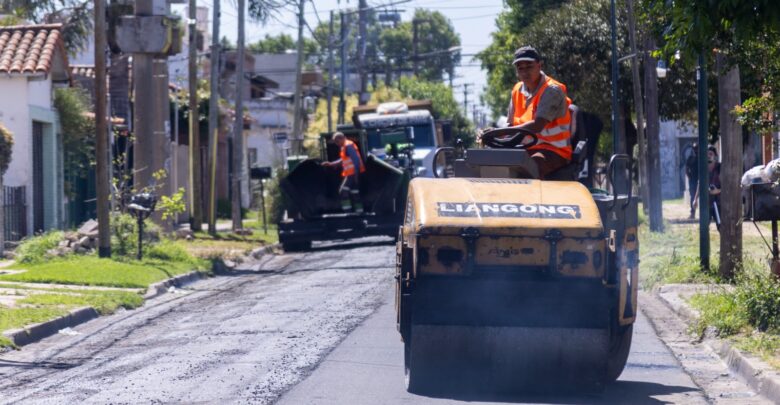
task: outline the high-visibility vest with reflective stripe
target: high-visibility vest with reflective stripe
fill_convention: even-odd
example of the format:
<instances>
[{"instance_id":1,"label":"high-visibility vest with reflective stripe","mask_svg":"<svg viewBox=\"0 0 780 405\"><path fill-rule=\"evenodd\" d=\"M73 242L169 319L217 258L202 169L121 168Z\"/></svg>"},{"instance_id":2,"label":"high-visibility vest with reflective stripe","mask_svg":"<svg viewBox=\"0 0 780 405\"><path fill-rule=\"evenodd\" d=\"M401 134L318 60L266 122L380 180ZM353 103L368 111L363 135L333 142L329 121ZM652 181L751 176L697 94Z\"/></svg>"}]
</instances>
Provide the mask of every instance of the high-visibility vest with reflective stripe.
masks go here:
<instances>
[{"instance_id":1,"label":"high-visibility vest with reflective stripe","mask_svg":"<svg viewBox=\"0 0 780 405\"><path fill-rule=\"evenodd\" d=\"M542 95L548 86L555 85L562 89L564 93L566 102L566 112L564 116L555 119L547 124L544 128L538 135L539 139L537 144L529 148L530 151L543 149L553 151L569 161L572 157L571 134L570 130L571 122L571 112L568 107L573 103L567 94L566 86L548 76L532 99L530 105L526 107L526 100L521 91L522 82L518 82L514 87L512 91L512 98L514 110L514 114L512 118L512 126L521 125L535 119L537 107Z\"/></svg>"},{"instance_id":2,"label":"high-visibility vest with reflective stripe","mask_svg":"<svg viewBox=\"0 0 780 405\"><path fill-rule=\"evenodd\" d=\"M350 140L345 140L345 144L341 147L340 156L342 164L342 177L346 177L351 176L355 174L355 167L354 163L347 152L348 147L353 147L358 157L359 162L360 172L361 173L365 172L365 167L360 156L359 150L356 144Z\"/></svg>"}]
</instances>

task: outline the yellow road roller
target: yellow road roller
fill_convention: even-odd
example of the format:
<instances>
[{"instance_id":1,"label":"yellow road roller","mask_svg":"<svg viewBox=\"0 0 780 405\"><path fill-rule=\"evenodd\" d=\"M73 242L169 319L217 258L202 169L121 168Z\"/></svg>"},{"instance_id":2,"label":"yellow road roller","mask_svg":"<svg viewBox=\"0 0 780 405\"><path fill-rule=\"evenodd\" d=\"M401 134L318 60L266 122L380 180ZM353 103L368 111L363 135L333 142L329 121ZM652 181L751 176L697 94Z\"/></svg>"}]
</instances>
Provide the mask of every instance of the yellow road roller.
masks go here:
<instances>
[{"instance_id":1,"label":"yellow road roller","mask_svg":"<svg viewBox=\"0 0 780 405\"><path fill-rule=\"evenodd\" d=\"M490 148L437 151L436 162L446 153L455 156L447 169L434 172L451 174L450 178L415 178L409 185L404 222L399 232L397 247L396 286L397 326L404 344L405 377L409 392L462 388L465 379L469 386L493 390L599 390L621 374L628 356L637 308L638 235L637 198L631 195L628 155L613 155L609 165L610 192L588 188L574 180L587 144L578 142L571 165L547 180L537 180L537 169L526 148L537 141L533 134L520 133L506 140L483 140Z\"/></svg>"}]
</instances>

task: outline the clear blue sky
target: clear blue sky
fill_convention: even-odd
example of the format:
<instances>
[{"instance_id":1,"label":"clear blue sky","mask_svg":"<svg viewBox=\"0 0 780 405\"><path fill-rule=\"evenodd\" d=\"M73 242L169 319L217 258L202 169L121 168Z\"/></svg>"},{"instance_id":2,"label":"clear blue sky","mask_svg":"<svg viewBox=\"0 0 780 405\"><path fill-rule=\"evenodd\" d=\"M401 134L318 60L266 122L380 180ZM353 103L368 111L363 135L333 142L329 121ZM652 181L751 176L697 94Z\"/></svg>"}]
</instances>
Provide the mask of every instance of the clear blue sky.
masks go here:
<instances>
[{"instance_id":1,"label":"clear blue sky","mask_svg":"<svg viewBox=\"0 0 780 405\"><path fill-rule=\"evenodd\" d=\"M407 3L395 6L399 11L403 10L403 20L410 20L415 8L426 8L439 11L449 18L460 36L464 54L473 54L485 48L490 42L490 33L495 30L495 18L504 6L502 0L413 0ZM264 25L249 20L246 25L246 42L253 42L269 34L274 35L282 32L297 36L295 7L288 7L277 14ZM470 83L469 103L477 99L486 83L485 72L481 70L477 61L473 61L470 57L464 57L461 62L464 66L456 71L455 85ZM327 20L329 11L357 7L358 0L314 0L314 8L311 1L306 3L305 17L311 27L315 27L319 20ZM237 15L236 0L222 1L222 21L220 27L220 36L225 36L234 42L237 37ZM373 6L395 2L395 0L368 0L369 5ZM214 0L197 0L197 5L211 8ZM462 102L463 86L456 88L456 97ZM181 10L181 6L174 6L174 10ZM303 31L308 36L309 32Z\"/></svg>"}]
</instances>

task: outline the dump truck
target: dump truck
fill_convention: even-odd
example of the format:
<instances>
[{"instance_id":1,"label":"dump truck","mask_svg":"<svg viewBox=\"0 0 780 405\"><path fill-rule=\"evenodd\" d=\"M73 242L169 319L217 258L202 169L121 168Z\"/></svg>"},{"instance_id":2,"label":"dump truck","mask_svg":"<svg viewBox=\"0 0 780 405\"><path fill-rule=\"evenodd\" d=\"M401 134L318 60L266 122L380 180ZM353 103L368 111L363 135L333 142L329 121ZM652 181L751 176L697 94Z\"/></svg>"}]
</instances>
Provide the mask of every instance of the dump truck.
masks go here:
<instances>
[{"instance_id":1,"label":"dump truck","mask_svg":"<svg viewBox=\"0 0 780 405\"><path fill-rule=\"evenodd\" d=\"M298 162L280 182L286 214L278 224L279 239L286 251L304 250L310 248L313 241L341 240L367 236L397 236L397 229L402 222L408 182L412 177L432 175L434 150L450 135L447 121L434 121L429 100L408 103L387 103L376 106L355 107L352 125L339 125L337 129L357 145L367 170L360 179L360 195L364 209L363 213L343 212L338 191L342 179L339 168L322 167L321 162L338 160L340 148L332 142L333 133L323 133L320 137L320 156Z\"/></svg>"},{"instance_id":2,"label":"dump truck","mask_svg":"<svg viewBox=\"0 0 780 405\"><path fill-rule=\"evenodd\" d=\"M396 324L404 345L405 378L409 392L461 389L466 385L491 390L601 390L607 382L616 380L624 368L631 344L633 323L636 319L638 268L637 198L631 195L630 178L627 172L628 155L614 155L608 168L615 193L588 188L575 180L588 146L586 141L577 142L573 162L546 180L539 180L537 168L526 149L538 140L534 134L520 132L511 138L500 140L483 137L483 148L454 151L453 178L416 178L410 181L404 219L396 245ZM453 152L440 147L436 154Z\"/></svg>"}]
</instances>

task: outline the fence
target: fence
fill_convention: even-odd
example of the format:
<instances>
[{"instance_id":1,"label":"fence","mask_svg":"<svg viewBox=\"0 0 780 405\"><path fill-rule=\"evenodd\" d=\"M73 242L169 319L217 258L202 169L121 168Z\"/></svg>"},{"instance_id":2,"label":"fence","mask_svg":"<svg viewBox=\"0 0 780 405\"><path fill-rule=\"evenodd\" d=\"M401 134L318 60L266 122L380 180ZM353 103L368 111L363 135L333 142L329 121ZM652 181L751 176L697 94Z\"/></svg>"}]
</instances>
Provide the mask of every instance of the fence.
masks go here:
<instances>
[{"instance_id":1,"label":"fence","mask_svg":"<svg viewBox=\"0 0 780 405\"><path fill-rule=\"evenodd\" d=\"M4 216L4 233L6 241L19 241L27 235L27 221L26 190L26 186L12 187L6 186L4 189L4 202L3 206Z\"/></svg>"}]
</instances>

